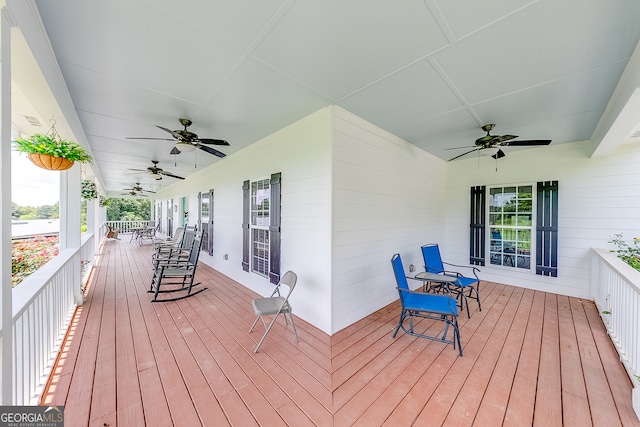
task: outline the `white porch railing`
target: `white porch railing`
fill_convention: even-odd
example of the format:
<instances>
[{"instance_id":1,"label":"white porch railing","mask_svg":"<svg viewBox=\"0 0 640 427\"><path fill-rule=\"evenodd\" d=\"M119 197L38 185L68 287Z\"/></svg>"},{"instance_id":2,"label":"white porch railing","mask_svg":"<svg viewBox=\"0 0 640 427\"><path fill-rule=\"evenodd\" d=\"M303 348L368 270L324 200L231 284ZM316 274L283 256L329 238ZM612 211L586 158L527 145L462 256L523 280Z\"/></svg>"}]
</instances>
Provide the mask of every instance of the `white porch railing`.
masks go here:
<instances>
[{"instance_id":1,"label":"white porch railing","mask_svg":"<svg viewBox=\"0 0 640 427\"><path fill-rule=\"evenodd\" d=\"M640 419L640 354L640 272L629 266L614 253L603 249L593 249L591 282L592 286L592 295L609 334L620 356L621 360L629 373L634 385L633 394L633 408Z\"/></svg>"},{"instance_id":2,"label":"white porch railing","mask_svg":"<svg viewBox=\"0 0 640 427\"><path fill-rule=\"evenodd\" d=\"M121 233L125 234L127 233L131 233L131 230L137 228L144 227L148 225L150 221L144 220L131 220L129 221L106 221L104 225L108 225L117 230Z\"/></svg>"},{"instance_id":3,"label":"white porch railing","mask_svg":"<svg viewBox=\"0 0 640 427\"><path fill-rule=\"evenodd\" d=\"M52 367L76 306L76 297L81 294L81 260L89 260L93 265L95 250L95 235L87 233L82 236L81 249L66 249L28 277L12 290L13 294L13 405L36 405Z\"/></svg>"}]
</instances>

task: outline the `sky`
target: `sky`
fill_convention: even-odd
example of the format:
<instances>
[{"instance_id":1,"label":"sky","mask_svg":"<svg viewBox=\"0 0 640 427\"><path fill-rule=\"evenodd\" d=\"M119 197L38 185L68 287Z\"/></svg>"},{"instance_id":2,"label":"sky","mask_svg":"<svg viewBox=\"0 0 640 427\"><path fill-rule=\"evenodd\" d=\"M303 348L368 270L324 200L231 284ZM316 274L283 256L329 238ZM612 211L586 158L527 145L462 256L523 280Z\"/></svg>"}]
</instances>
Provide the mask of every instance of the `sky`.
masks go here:
<instances>
[{"instance_id":1,"label":"sky","mask_svg":"<svg viewBox=\"0 0 640 427\"><path fill-rule=\"evenodd\" d=\"M12 150L12 202L22 206L31 206L35 207L45 205L52 205L59 201L59 178L60 172L46 170L33 165L26 155Z\"/></svg>"}]
</instances>

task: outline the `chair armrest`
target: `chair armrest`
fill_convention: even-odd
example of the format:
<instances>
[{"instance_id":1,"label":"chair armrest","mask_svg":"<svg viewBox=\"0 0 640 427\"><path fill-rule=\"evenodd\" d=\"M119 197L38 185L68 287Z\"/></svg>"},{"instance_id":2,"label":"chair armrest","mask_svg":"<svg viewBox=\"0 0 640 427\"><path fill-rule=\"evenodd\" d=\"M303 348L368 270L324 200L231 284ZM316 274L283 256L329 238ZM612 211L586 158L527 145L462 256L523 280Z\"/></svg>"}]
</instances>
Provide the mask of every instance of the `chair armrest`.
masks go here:
<instances>
[{"instance_id":1,"label":"chair armrest","mask_svg":"<svg viewBox=\"0 0 640 427\"><path fill-rule=\"evenodd\" d=\"M478 279L477 272L481 272L480 271L477 267L473 266L458 265L445 262L442 263L445 265L450 266L458 268L462 268L471 269L474 276ZM455 273L459 275L461 274L457 273ZM456 272L451 272L454 273Z\"/></svg>"}]
</instances>

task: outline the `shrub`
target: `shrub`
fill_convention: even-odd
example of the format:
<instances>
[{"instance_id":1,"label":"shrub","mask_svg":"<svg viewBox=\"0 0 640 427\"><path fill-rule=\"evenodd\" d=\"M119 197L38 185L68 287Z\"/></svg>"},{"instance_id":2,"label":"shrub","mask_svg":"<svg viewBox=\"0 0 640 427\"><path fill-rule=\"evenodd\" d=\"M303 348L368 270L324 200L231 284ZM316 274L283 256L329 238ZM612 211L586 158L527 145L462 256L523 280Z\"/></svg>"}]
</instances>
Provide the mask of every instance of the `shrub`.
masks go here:
<instances>
[{"instance_id":1,"label":"shrub","mask_svg":"<svg viewBox=\"0 0 640 427\"><path fill-rule=\"evenodd\" d=\"M636 270L640 271L640 238L633 238L633 245L630 245L623 240L622 234L615 234L613 238L609 243L613 243L617 248L615 251L618 257L620 258Z\"/></svg>"},{"instance_id":2,"label":"shrub","mask_svg":"<svg viewBox=\"0 0 640 427\"><path fill-rule=\"evenodd\" d=\"M37 236L31 239L16 240L12 242L12 286L14 287L50 260L59 253L58 240L58 236L49 237Z\"/></svg>"}]
</instances>

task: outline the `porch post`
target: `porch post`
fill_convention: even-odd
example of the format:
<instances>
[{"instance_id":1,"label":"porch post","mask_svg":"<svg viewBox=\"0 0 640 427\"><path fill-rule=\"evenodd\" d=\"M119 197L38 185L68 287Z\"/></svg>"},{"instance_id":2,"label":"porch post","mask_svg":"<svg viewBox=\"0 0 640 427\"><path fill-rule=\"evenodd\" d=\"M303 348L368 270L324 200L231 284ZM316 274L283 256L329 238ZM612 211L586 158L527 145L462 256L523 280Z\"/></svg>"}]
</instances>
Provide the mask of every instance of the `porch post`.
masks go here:
<instances>
[{"instance_id":1,"label":"porch post","mask_svg":"<svg viewBox=\"0 0 640 427\"><path fill-rule=\"evenodd\" d=\"M86 213L87 229L87 233L97 233L96 222L96 207L97 199L86 200Z\"/></svg>"},{"instance_id":2,"label":"porch post","mask_svg":"<svg viewBox=\"0 0 640 427\"><path fill-rule=\"evenodd\" d=\"M81 168L80 164L76 162L73 167L60 173L60 230L59 247L61 252L67 249L79 249L81 245ZM81 289L81 267L78 262L74 267L72 281L78 285L74 287L74 297L76 305L81 305L83 301Z\"/></svg>"},{"instance_id":3,"label":"porch post","mask_svg":"<svg viewBox=\"0 0 640 427\"><path fill-rule=\"evenodd\" d=\"M1 116L0 121L0 242L0 276L1 280L0 301L1 334L0 341L0 369L1 377L0 404L10 406L13 402L13 375L12 371L13 359L12 345L13 341L12 312L11 245L11 138L11 28L13 19L2 1L0 0L1 13L0 24L0 99Z\"/></svg>"}]
</instances>

